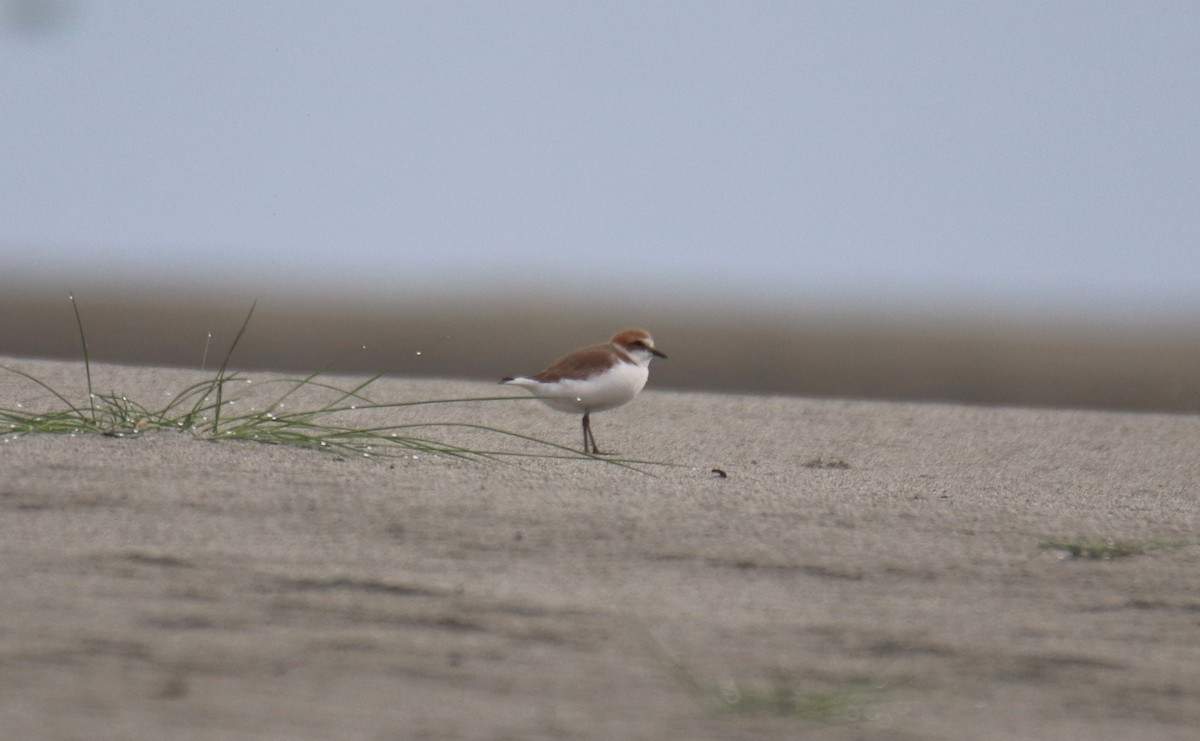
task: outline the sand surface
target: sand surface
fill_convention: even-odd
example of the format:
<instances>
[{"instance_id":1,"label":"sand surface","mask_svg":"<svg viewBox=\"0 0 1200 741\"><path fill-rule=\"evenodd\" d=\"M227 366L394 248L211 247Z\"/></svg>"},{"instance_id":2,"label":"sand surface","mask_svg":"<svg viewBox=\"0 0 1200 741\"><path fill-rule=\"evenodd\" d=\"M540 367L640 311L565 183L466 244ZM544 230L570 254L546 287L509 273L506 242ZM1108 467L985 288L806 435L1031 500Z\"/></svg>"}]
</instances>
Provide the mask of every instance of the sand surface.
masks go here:
<instances>
[{"instance_id":1,"label":"sand surface","mask_svg":"<svg viewBox=\"0 0 1200 741\"><path fill-rule=\"evenodd\" d=\"M602 462L524 459L474 463L436 457L364 459L244 442L214 444L177 431L123 438L34 435L0 444L0 725L8 739L1194 739L1200 724L1200 546L1200 466L1200 420L1193 416L1053 411L648 391L631 405L594 418L599 443L633 457L680 465L643 467L648 476ZM364 415L362 423L477 422L578 446L578 420L525 401L412 407ZM191 371L105 365L93 367L95 386L152 406L205 375ZM380 380L369 392L376 402L504 394L490 383L397 379ZM1110 561L1070 557L1038 543L1089 538L1164 546ZM4 359L81 401L81 364ZM0 371L0 407L36 409L52 401L42 388ZM463 445L518 451L523 444L478 431L449 427L435 434ZM246 409L280 389L254 373L234 408Z\"/></svg>"}]
</instances>

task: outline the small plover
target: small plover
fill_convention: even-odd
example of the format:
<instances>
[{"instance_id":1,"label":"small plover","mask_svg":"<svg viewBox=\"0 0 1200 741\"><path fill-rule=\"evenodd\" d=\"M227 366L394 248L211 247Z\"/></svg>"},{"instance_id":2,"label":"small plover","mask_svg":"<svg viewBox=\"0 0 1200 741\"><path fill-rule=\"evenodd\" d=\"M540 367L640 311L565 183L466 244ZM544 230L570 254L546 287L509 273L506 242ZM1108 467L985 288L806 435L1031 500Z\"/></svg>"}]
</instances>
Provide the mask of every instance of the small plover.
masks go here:
<instances>
[{"instance_id":1,"label":"small plover","mask_svg":"<svg viewBox=\"0 0 1200 741\"><path fill-rule=\"evenodd\" d=\"M590 414L618 407L632 400L644 387L648 378L648 367L653 357L667 358L665 354L656 349L650 335L645 330L636 329L619 332L608 343L583 348L564 356L536 375L501 379L501 383L524 388L553 409L570 413L582 413L582 427L585 453L601 455L590 426Z\"/></svg>"}]
</instances>

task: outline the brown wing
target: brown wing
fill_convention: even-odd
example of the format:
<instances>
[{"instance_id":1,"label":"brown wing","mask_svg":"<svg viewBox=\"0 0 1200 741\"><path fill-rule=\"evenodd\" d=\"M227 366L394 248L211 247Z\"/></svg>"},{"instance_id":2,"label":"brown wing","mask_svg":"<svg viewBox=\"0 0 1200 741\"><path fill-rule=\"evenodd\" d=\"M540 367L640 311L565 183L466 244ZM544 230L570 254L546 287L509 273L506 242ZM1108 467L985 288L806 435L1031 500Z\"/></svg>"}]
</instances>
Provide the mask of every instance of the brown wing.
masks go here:
<instances>
[{"instance_id":1,"label":"brown wing","mask_svg":"<svg viewBox=\"0 0 1200 741\"><path fill-rule=\"evenodd\" d=\"M579 350L560 359L541 372L531 378L536 381L550 383L558 381L565 377L587 377L604 368L610 363L614 355L614 349L609 345L598 345Z\"/></svg>"}]
</instances>

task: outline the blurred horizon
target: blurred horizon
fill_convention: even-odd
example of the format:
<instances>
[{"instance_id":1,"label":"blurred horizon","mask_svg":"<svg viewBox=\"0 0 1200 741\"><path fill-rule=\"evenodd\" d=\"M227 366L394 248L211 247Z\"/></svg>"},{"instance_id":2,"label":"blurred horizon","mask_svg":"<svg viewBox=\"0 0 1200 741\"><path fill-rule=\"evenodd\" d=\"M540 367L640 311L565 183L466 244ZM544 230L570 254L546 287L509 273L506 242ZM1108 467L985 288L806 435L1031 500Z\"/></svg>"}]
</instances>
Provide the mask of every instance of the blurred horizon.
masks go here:
<instances>
[{"instance_id":1,"label":"blurred horizon","mask_svg":"<svg viewBox=\"0 0 1200 741\"><path fill-rule=\"evenodd\" d=\"M948 316L938 319L876 314L730 312L686 305L650 311L625 304L601 305L567 297L517 297L404 301L401 297L384 303L259 300L250 316L252 301L216 301L198 293L186 297L124 292L109 294L77 293L76 298L92 361L214 371L247 318L246 333L233 354L230 367L242 371L270 370L308 374L318 369L337 374L444 377L492 382L504 375L534 372L571 348L607 339L617 330L640 325L650 330L671 360L656 364L651 389L910 401L1200 414L1200 324L1131 326L1077 325ZM62 293L27 294L0 293L0 355L68 360L82 366L81 338L70 303Z\"/></svg>"}]
</instances>

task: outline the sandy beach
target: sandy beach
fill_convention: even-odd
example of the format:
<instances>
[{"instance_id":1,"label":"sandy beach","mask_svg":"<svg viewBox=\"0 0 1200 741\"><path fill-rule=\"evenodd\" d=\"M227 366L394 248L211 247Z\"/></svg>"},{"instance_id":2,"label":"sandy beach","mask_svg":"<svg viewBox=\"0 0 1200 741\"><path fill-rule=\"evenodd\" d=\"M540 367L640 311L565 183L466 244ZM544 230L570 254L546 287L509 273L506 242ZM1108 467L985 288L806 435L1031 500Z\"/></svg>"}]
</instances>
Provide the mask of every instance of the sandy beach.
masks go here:
<instances>
[{"instance_id":1,"label":"sandy beach","mask_svg":"<svg viewBox=\"0 0 1200 741\"><path fill-rule=\"evenodd\" d=\"M669 463L633 471L607 462L507 457L492 463L437 457L359 458L246 442L213 443L181 431L124 437L29 435L0 444L0 665L0 722L6 737L30 739L1113 739L1193 739L1200 722L1200 419L1187 415L1048 410L658 391L652 387L631 405L595 417L598 441L630 458ZM369 413L363 424L475 423L578 446L578 420L525 400L411 407ZM207 375L197 371L102 364L93 366L93 385L152 406ZM375 402L489 396L506 393L488 382L383 378L368 391ZM82 364L10 358L1 361L83 401ZM0 371L0 407L36 410L54 402L44 390L15 374ZM429 433L474 448L529 452L527 444L480 430L446 428ZM249 373L234 408L251 408L278 391L268 373ZM1087 559L1082 546L1107 542L1134 552Z\"/></svg>"}]
</instances>

